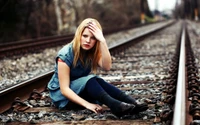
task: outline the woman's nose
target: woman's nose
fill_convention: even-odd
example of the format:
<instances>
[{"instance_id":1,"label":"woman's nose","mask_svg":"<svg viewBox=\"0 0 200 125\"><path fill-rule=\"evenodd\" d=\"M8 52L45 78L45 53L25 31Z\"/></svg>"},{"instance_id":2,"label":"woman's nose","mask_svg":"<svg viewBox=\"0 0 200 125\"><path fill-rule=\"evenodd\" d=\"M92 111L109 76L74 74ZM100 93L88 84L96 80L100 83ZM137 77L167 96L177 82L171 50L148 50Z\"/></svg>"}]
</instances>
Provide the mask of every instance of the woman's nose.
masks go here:
<instances>
[{"instance_id":1,"label":"woman's nose","mask_svg":"<svg viewBox=\"0 0 200 125\"><path fill-rule=\"evenodd\" d=\"M88 42L90 42L90 38L88 38L90 37L86 38L86 42L90 43Z\"/></svg>"}]
</instances>

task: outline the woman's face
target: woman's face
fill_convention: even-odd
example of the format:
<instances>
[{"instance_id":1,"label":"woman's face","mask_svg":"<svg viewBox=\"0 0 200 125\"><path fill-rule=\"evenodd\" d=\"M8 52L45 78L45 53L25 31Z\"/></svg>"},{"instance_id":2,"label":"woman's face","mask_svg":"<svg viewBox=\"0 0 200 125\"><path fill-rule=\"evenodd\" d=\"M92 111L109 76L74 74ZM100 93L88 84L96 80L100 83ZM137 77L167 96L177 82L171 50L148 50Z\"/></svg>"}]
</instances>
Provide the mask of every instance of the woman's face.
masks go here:
<instances>
[{"instance_id":1,"label":"woman's face","mask_svg":"<svg viewBox=\"0 0 200 125\"><path fill-rule=\"evenodd\" d=\"M97 40L96 39L92 33L91 33L87 27L86 27L83 32L81 38L81 45L82 49L86 50L90 50L92 47L93 49L93 47L95 44Z\"/></svg>"}]
</instances>

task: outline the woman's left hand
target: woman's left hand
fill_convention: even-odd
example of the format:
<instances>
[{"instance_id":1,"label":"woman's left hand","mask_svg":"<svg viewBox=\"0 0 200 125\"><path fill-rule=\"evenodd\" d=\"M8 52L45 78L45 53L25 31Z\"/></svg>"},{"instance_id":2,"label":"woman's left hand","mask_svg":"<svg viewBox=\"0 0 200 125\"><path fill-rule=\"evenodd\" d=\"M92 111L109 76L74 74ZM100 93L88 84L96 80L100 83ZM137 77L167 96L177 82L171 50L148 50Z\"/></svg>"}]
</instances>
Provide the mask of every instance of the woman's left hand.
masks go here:
<instances>
[{"instance_id":1,"label":"woman's left hand","mask_svg":"<svg viewBox=\"0 0 200 125\"><path fill-rule=\"evenodd\" d=\"M96 104L90 103L85 107L88 109L96 113L100 113L104 110L103 109L100 105Z\"/></svg>"},{"instance_id":2,"label":"woman's left hand","mask_svg":"<svg viewBox=\"0 0 200 125\"><path fill-rule=\"evenodd\" d=\"M89 24L88 22L88 27L90 31L91 33L92 31L92 33L98 41L103 42L105 42L106 41L104 37L102 32L94 22L90 22Z\"/></svg>"}]
</instances>

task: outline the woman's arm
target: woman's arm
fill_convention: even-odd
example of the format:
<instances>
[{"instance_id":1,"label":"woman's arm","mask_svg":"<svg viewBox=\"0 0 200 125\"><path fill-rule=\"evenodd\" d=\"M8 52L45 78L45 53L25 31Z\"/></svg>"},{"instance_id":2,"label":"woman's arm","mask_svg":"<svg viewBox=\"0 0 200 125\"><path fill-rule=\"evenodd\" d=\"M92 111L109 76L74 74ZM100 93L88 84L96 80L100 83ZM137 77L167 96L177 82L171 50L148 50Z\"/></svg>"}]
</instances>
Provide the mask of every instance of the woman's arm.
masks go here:
<instances>
[{"instance_id":1,"label":"woman's arm","mask_svg":"<svg viewBox=\"0 0 200 125\"><path fill-rule=\"evenodd\" d=\"M110 70L112 66L112 62L110 53L107 45L106 41L101 41L100 43L101 57L98 64L99 64L99 66L106 70Z\"/></svg>"},{"instance_id":2,"label":"woman's arm","mask_svg":"<svg viewBox=\"0 0 200 125\"><path fill-rule=\"evenodd\" d=\"M88 26L90 31L91 32L92 32L95 37L100 43L101 58L100 59L98 63L100 67L101 67L106 70L110 70L111 69L112 63L111 57L107 44L102 32L96 25L96 24L93 23L95 22L90 22Z\"/></svg>"},{"instance_id":3,"label":"woman's arm","mask_svg":"<svg viewBox=\"0 0 200 125\"><path fill-rule=\"evenodd\" d=\"M98 111L94 109L99 109L100 112L102 110L101 106L97 105L98 104L93 104L88 102L79 96L74 92L70 89L69 84L70 86L70 69L66 63L58 61L58 74L60 86L61 93L67 98L71 101L84 107L88 109L94 111L92 112L98 113Z\"/></svg>"}]
</instances>

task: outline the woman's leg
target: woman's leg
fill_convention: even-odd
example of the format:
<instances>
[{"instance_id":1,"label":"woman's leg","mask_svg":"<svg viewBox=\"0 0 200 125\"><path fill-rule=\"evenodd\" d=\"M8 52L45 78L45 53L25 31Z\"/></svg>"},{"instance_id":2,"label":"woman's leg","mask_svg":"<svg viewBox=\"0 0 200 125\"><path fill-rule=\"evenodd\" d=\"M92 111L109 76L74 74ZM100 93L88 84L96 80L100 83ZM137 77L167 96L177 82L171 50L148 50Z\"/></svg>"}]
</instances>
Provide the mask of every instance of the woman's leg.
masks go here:
<instances>
[{"instance_id":1,"label":"woman's leg","mask_svg":"<svg viewBox=\"0 0 200 125\"><path fill-rule=\"evenodd\" d=\"M111 96L114 98L119 100L122 101L127 102L125 103L137 104L135 99L132 97L128 95L127 95L122 91L113 85L109 83L108 83L102 79L98 78L97 79L98 82L104 90Z\"/></svg>"},{"instance_id":2,"label":"woman's leg","mask_svg":"<svg viewBox=\"0 0 200 125\"><path fill-rule=\"evenodd\" d=\"M77 104L73 102L69 101L65 108L67 110L71 110L74 109L72 110L77 110L86 109L84 107Z\"/></svg>"},{"instance_id":3,"label":"woman's leg","mask_svg":"<svg viewBox=\"0 0 200 125\"><path fill-rule=\"evenodd\" d=\"M77 104L73 102L69 101L65 108L65 109L70 110L71 109L75 110L86 109L84 107ZM91 103L96 103L94 99L88 94L86 90L83 90L79 95L80 97L86 100Z\"/></svg>"},{"instance_id":4,"label":"woman's leg","mask_svg":"<svg viewBox=\"0 0 200 125\"><path fill-rule=\"evenodd\" d=\"M133 112L135 109L135 105L126 103L118 100L109 95L97 81L96 78L91 78L87 83L85 87L85 89L90 96L91 97L108 106L115 115L119 116L124 115L128 113Z\"/></svg>"},{"instance_id":5,"label":"woman's leg","mask_svg":"<svg viewBox=\"0 0 200 125\"><path fill-rule=\"evenodd\" d=\"M114 98L124 102L136 105L137 110L134 112L140 112L144 111L148 109L148 105L144 103L142 104L137 104L136 100L132 97L128 95L127 95L122 91L113 85L108 83L102 79L98 78L97 79L98 82L104 90L111 96Z\"/></svg>"}]
</instances>

